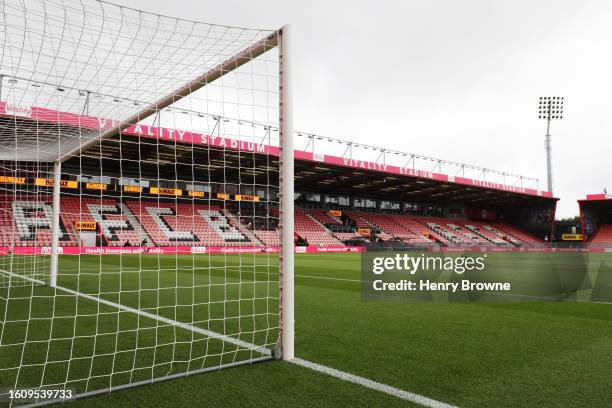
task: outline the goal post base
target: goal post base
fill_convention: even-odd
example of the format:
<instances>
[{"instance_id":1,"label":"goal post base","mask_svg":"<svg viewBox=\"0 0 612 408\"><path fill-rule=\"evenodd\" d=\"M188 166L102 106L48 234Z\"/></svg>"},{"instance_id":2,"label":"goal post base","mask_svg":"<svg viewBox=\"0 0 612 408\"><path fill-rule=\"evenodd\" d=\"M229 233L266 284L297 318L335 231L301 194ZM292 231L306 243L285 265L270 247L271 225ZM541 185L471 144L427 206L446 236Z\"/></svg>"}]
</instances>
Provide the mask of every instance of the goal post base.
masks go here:
<instances>
[{"instance_id":1,"label":"goal post base","mask_svg":"<svg viewBox=\"0 0 612 408\"><path fill-rule=\"evenodd\" d=\"M271 348L271 353L272 357L276 360L281 360L282 358L282 348L279 344Z\"/></svg>"}]
</instances>

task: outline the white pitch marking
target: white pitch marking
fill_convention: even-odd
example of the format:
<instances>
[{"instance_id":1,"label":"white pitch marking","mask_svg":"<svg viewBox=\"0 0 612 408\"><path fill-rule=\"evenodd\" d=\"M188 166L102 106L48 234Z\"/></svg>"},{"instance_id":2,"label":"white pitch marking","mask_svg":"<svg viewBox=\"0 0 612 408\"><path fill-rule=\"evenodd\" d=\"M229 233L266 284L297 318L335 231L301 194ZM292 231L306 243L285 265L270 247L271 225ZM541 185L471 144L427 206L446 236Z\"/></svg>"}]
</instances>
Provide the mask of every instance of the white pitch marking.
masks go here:
<instances>
[{"instance_id":1,"label":"white pitch marking","mask_svg":"<svg viewBox=\"0 0 612 408\"><path fill-rule=\"evenodd\" d=\"M356 279L341 278L327 277L317 276L305 275L295 274L296 277L309 278L316 279L329 280L340 281L355 282L359 283L363 281Z\"/></svg>"},{"instance_id":2,"label":"white pitch marking","mask_svg":"<svg viewBox=\"0 0 612 408\"><path fill-rule=\"evenodd\" d=\"M297 358L289 361L291 363L317 371L345 381L357 384L401 399L410 401L429 408L457 408L456 406L450 405L424 396L406 391L362 377L309 361Z\"/></svg>"}]
</instances>

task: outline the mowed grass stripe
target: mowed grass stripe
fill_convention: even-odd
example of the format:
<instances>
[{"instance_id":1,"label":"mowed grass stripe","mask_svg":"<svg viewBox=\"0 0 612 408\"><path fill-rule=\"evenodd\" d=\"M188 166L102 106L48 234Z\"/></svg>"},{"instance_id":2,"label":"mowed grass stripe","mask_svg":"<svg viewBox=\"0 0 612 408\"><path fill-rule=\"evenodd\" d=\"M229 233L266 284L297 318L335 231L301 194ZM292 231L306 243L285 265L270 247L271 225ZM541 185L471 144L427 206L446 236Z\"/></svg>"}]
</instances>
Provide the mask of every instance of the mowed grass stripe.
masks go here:
<instances>
[{"instance_id":1,"label":"mowed grass stripe","mask_svg":"<svg viewBox=\"0 0 612 408\"><path fill-rule=\"evenodd\" d=\"M300 357L435 399L463 406L606 406L608 400L605 395L612 385L612 380L606 373L606 367L612 367L612 344L608 341L612 333L612 308L608 305L566 302L514 302L437 304L392 302L362 303L360 283L351 281L298 278L296 289L296 330L297 352ZM297 274L360 280L359 256L352 254L322 254L297 257ZM513 254L504 254L501 264L513 267ZM600 255L589 258L591 269L597 268L602 259ZM582 379L578 384L567 382L567 378ZM535 262L539 262L536 254L528 254ZM594 354L587 357L586 349Z\"/></svg>"}]
</instances>

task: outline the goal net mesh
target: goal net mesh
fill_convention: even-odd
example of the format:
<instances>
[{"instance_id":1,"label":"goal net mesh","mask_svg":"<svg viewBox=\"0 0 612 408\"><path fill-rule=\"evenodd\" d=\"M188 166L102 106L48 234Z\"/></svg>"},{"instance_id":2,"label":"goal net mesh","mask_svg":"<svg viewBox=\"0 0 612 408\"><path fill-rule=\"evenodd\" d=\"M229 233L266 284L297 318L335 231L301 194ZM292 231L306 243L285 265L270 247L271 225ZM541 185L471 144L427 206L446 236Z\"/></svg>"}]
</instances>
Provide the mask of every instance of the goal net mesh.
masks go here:
<instances>
[{"instance_id":1,"label":"goal net mesh","mask_svg":"<svg viewBox=\"0 0 612 408\"><path fill-rule=\"evenodd\" d=\"M157 15L93 0L7 0L0 3L0 247L0 399L10 406L44 403L74 395L88 395L192 373L271 358L279 337L279 157L279 54L275 32L200 23ZM14 390L31 390L26 398L14 399ZM53 267L54 240L57 244L57 268Z\"/></svg>"}]
</instances>

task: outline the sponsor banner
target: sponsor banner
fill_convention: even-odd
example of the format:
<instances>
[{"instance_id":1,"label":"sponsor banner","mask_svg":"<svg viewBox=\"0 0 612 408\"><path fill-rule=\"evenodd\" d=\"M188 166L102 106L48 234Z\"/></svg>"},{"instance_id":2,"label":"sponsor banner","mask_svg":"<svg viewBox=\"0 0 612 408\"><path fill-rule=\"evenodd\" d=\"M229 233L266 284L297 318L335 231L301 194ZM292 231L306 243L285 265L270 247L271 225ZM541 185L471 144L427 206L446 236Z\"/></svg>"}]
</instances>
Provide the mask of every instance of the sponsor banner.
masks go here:
<instances>
[{"instance_id":1,"label":"sponsor banner","mask_svg":"<svg viewBox=\"0 0 612 408\"><path fill-rule=\"evenodd\" d=\"M562 240L565 241L583 241L583 235L581 234L562 234Z\"/></svg>"},{"instance_id":2,"label":"sponsor banner","mask_svg":"<svg viewBox=\"0 0 612 408\"><path fill-rule=\"evenodd\" d=\"M75 224L75 228L80 231L95 231L97 228L97 223L94 221L76 221Z\"/></svg>"},{"instance_id":3,"label":"sponsor banner","mask_svg":"<svg viewBox=\"0 0 612 408\"><path fill-rule=\"evenodd\" d=\"M35 184L36 186L47 187L53 187L54 183L53 179L40 178L36 178L35 180ZM74 189L78 188L78 182L73 180L60 180L60 186L63 188L69 188Z\"/></svg>"},{"instance_id":4,"label":"sponsor banner","mask_svg":"<svg viewBox=\"0 0 612 408\"><path fill-rule=\"evenodd\" d=\"M7 184L17 184L22 185L26 183L26 181L25 177L2 176L1 176L0 177L0 183Z\"/></svg>"},{"instance_id":5,"label":"sponsor banner","mask_svg":"<svg viewBox=\"0 0 612 408\"><path fill-rule=\"evenodd\" d=\"M202 191L188 191L188 196L191 197L198 198L202 198L206 197L206 192Z\"/></svg>"},{"instance_id":6,"label":"sponsor banner","mask_svg":"<svg viewBox=\"0 0 612 408\"><path fill-rule=\"evenodd\" d=\"M368 228L359 228L358 227L357 232L359 235L363 235L368 236L366 235L371 235L371 230Z\"/></svg>"},{"instance_id":7,"label":"sponsor banner","mask_svg":"<svg viewBox=\"0 0 612 408\"><path fill-rule=\"evenodd\" d=\"M330 210L329 213L331 216L340 217L342 216L342 211L336 210Z\"/></svg>"},{"instance_id":8,"label":"sponsor banner","mask_svg":"<svg viewBox=\"0 0 612 408\"><path fill-rule=\"evenodd\" d=\"M141 125L137 124L129 127L122 132L125 134L140 137L180 142L189 144L202 145L206 145L223 149L228 149L259 153L264 154L273 154L278 155L280 151L278 147L251 142L237 140L233 139L174 129Z\"/></svg>"},{"instance_id":9,"label":"sponsor banner","mask_svg":"<svg viewBox=\"0 0 612 408\"><path fill-rule=\"evenodd\" d=\"M21 106L13 104L7 103L6 102L5 109L5 114L20 117L32 117L32 107L30 106Z\"/></svg>"},{"instance_id":10,"label":"sponsor banner","mask_svg":"<svg viewBox=\"0 0 612 408\"><path fill-rule=\"evenodd\" d=\"M216 196L216 198L224 200L230 200L230 196L229 194L221 193L217 193Z\"/></svg>"},{"instance_id":11,"label":"sponsor banner","mask_svg":"<svg viewBox=\"0 0 612 408\"><path fill-rule=\"evenodd\" d=\"M143 187L139 186L131 186L127 185L122 187L124 192L133 193L142 193L143 191Z\"/></svg>"},{"instance_id":12,"label":"sponsor banner","mask_svg":"<svg viewBox=\"0 0 612 408\"><path fill-rule=\"evenodd\" d=\"M151 187L150 190L150 194L169 196L182 196L182 190L180 189L166 188L155 187Z\"/></svg>"},{"instance_id":13,"label":"sponsor banner","mask_svg":"<svg viewBox=\"0 0 612 408\"><path fill-rule=\"evenodd\" d=\"M276 253L280 252L280 247L239 247L197 246L172 246L168 247L58 247L59 253L75 255L86 254L200 254L255 253ZM599 253L603 252L612 253L612 247L608 248L493 248L486 247L456 248L445 247L443 252L451 253L498 252L537 252L542 253L549 252L570 253L574 252L593 253ZM354 246L336 246L332 247L300 246L295 248L295 253L342 253L346 252L355 253L367 252L366 247ZM16 254L29 255L50 253L50 247L0 247L0 255ZM442 252L438 247L423 248L423 252Z\"/></svg>"},{"instance_id":14,"label":"sponsor banner","mask_svg":"<svg viewBox=\"0 0 612 408\"><path fill-rule=\"evenodd\" d=\"M0 102L0 113L7 115L16 116L28 117L38 121L42 121L56 123L60 123L68 125L99 130L109 129L117 125L118 122L107 119L76 114L38 107L20 107L4 102Z\"/></svg>"},{"instance_id":15,"label":"sponsor banner","mask_svg":"<svg viewBox=\"0 0 612 408\"><path fill-rule=\"evenodd\" d=\"M105 191L107 190L109 185L104 183L100 183L88 182L84 185L87 189L96 190Z\"/></svg>"},{"instance_id":16,"label":"sponsor banner","mask_svg":"<svg viewBox=\"0 0 612 408\"><path fill-rule=\"evenodd\" d=\"M238 201L247 201L258 202L260 201L260 197L255 195L240 195L236 194L235 196L235 200Z\"/></svg>"},{"instance_id":17,"label":"sponsor banner","mask_svg":"<svg viewBox=\"0 0 612 408\"><path fill-rule=\"evenodd\" d=\"M260 247L251 246L237 247L201 246L170 246L168 247L58 247L61 254L73 255L130 254L230 254L253 253L280 253L280 247ZM357 253L365 250L361 247L296 247L294 252L301 253L330 253L353 252ZM40 254L47 255L51 252L50 247L0 247L0 255L18 254L21 255L36 255Z\"/></svg>"},{"instance_id":18,"label":"sponsor banner","mask_svg":"<svg viewBox=\"0 0 612 408\"><path fill-rule=\"evenodd\" d=\"M345 246L335 247L325 247L307 246L309 247L302 247L307 249L304 251L307 253L337 253L350 252L357 253L366 251L364 247L356 246L349 247Z\"/></svg>"}]
</instances>

